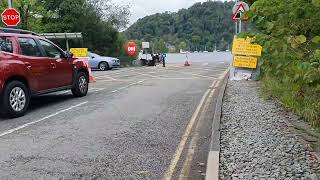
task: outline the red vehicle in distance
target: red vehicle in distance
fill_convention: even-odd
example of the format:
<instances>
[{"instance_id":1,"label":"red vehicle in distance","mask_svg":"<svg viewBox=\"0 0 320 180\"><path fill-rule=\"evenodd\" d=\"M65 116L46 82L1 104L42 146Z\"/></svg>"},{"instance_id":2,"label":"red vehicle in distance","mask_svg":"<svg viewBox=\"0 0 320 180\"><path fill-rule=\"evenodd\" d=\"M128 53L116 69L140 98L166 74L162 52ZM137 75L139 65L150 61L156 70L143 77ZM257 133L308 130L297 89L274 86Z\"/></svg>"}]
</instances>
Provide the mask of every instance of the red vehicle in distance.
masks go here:
<instances>
[{"instance_id":1,"label":"red vehicle in distance","mask_svg":"<svg viewBox=\"0 0 320 180\"><path fill-rule=\"evenodd\" d=\"M84 59L74 58L72 52L66 52L50 41L32 32L8 28L0 28L0 113L11 118L23 116L26 112L28 108L30 100L32 96L50 93L58 91L71 89L74 96L79 97L86 96L88 91L89 81L89 74L87 64Z\"/></svg>"}]
</instances>

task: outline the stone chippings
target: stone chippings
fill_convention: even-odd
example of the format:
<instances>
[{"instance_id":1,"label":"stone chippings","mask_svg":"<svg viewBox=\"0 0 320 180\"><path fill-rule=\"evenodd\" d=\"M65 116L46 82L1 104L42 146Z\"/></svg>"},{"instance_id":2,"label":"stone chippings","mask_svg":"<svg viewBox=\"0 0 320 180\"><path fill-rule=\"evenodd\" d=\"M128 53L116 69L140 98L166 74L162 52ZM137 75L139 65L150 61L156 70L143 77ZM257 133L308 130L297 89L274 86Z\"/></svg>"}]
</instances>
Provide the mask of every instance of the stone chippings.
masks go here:
<instances>
[{"instance_id":1,"label":"stone chippings","mask_svg":"<svg viewBox=\"0 0 320 180\"><path fill-rule=\"evenodd\" d=\"M281 114L282 110L273 102L266 101L259 97L257 82L241 81L230 81L224 99L221 123L221 144L220 167L220 179L246 179L250 180L259 179L271 179L280 180L301 179L320 180L320 164L308 149L301 137L289 130L288 126L286 123L284 115Z\"/></svg>"}]
</instances>

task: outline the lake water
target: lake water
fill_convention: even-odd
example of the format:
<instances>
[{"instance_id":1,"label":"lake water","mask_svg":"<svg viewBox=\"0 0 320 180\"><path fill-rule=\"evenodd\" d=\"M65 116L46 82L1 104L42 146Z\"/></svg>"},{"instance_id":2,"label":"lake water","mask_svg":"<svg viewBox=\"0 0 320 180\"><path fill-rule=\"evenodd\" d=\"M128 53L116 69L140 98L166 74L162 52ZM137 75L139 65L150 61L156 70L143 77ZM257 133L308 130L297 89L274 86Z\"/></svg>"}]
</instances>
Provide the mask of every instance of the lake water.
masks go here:
<instances>
[{"instance_id":1,"label":"lake water","mask_svg":"<svg viewBox=\"0 0 320 180\"><path fill-rule=\"evenodd\" d=\"M207 53L198 53L180 54L177 53L173 54L167 54L166 61L166 63L171 64L180 63L184 63L187 59L193 63L202 63L221 62L232 62L232 54L229 52L211 52Z\"/></svg>"}]
</instances>

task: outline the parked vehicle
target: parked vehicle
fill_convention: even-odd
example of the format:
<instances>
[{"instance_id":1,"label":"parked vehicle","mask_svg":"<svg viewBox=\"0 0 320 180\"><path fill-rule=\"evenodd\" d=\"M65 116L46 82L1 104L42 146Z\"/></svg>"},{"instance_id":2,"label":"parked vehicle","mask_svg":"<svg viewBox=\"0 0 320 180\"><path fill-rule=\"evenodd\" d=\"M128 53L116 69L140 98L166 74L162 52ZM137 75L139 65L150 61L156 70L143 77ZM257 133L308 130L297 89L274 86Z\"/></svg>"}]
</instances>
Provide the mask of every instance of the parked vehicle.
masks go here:
<instances>
[{"instance_id":1,"label":"parked vehicle","mask_svg":"<svg viewBox=\"0 0 320 180\"><path fill-rule=\"evenodd\" d=\"M57 91L71 89L74 96L79 97L86 96L88 91L89 79L87 63L82 59L76 58L72 58L73 54L70 52L65 52L53 43L52 42L33 33L28 31L4 28L0 28L0 112L6 116L11 117L16 117L23 116L27 111L31 97L37 95L55 92Z\"/></svg>"},{"instance_id":2,"label":"parked vehicle","mask_svg":"<svg viewBox=\"0 0 320 180\"><path fill-rule=\"evenodd\" d=\"M101 56L97 54L90 52L89 55L89 63L91 68L94 69L98 69L102 71L109 70L111 70L113 68L119 68L120 66L120 60L116 58L112 57L109 57Z\"/></svg>"}]
</instances>

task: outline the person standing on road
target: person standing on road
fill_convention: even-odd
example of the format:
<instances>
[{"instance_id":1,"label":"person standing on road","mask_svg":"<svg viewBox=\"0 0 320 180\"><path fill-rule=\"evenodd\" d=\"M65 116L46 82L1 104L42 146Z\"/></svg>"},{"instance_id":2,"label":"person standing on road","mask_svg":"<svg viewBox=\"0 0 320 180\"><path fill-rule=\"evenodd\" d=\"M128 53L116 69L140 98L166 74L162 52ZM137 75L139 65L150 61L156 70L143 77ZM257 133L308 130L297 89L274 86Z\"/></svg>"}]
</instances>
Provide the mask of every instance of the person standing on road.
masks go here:
<instances>
[{"instance_id":1,"label":"person standing on road","mask_svg":"<svg viewBox=\"0 0 320 180\"><path fill-rule=\"evenodd\" d=\"M166 58L165 54L161 54L162 64L163 62L163 67L165 67L165 56Z\"/></svg>"}]
</instances>

